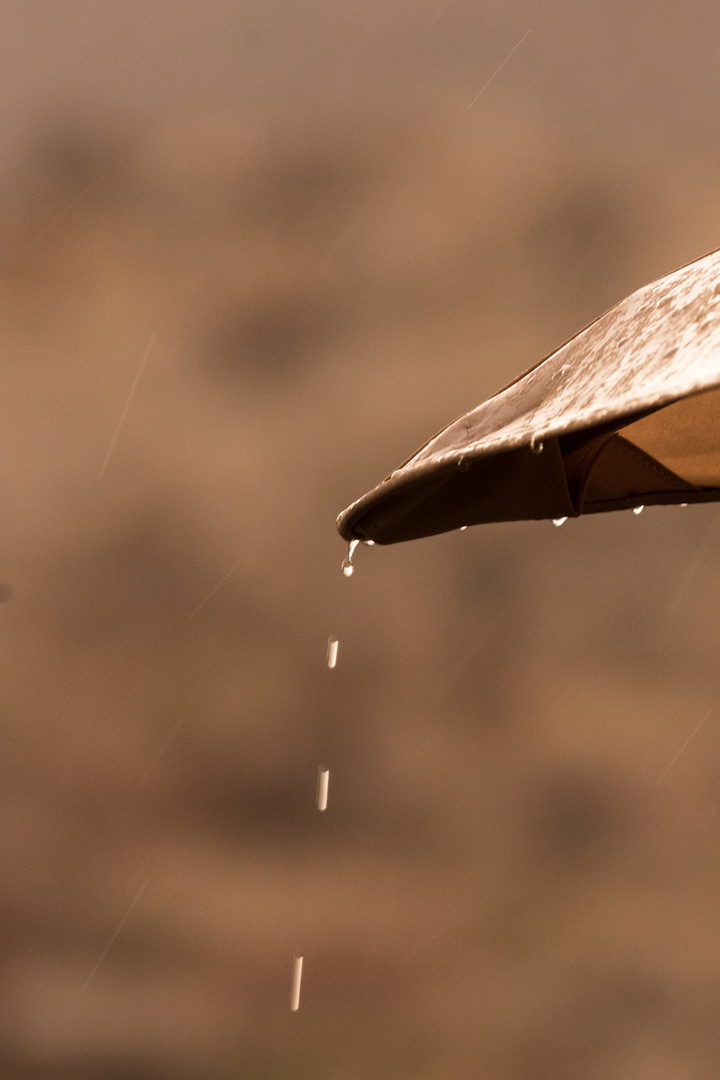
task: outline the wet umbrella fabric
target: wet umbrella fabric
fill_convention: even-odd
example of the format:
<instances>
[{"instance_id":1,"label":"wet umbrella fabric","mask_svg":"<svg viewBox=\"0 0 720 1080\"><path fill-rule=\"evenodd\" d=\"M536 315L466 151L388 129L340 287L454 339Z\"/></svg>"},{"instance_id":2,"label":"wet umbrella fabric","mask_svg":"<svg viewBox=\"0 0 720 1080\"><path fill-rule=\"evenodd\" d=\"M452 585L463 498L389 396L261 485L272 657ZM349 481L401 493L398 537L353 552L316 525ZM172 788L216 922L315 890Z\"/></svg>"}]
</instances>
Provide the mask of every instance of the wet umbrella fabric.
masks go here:
<instances>
[{"instance_id":1,"label":"wet umbrella fabric","mask_svg":"<svg viewBox=\"0 0 720 1080\"><path fill-rule=\"evenodd\" d=\"M439 432L380 484L342 512L337 523L342 537L388 544L486 522L569 517L652 504L720 501L720 251L716 251L642 288L606 312L554 352L489 399Z\"/></svg>"}]
</instances>

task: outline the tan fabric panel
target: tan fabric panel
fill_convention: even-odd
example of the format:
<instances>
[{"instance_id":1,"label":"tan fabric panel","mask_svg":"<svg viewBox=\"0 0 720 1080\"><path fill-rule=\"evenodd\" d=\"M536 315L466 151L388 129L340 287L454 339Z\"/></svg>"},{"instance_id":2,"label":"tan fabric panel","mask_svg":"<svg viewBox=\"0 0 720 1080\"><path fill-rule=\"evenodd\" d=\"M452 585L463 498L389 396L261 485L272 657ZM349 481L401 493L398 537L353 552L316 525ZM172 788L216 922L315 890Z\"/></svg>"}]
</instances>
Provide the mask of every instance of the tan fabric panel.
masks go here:
<instances>
[{"instance_id":1,"label":"tan fabric panel","mask_svg":"<svg viewBox=\"0 0 720 1080\"><path fill-rule=\"evenodd\" d=\"M677 475L695 485L720 488L720 387L704 393L686 398L621 429L622 436L639 447Z\"/></svg>"}]
</instances>

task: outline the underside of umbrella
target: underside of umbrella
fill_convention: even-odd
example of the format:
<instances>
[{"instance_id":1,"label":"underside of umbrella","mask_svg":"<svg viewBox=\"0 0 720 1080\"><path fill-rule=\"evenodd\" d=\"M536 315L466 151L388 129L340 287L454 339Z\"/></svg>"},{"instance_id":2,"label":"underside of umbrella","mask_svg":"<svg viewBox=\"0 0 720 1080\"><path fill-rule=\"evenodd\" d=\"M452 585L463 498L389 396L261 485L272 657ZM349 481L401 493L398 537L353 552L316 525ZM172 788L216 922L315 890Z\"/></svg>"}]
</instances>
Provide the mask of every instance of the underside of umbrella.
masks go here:
<instances>
[{"instance_id":1,"label":"underside of umbrella","mask_svg":"<svg viewBox=\"0 0 720 1080\"><path fill-rule=\"evenodd\" d=\"M720 251L716 251L646 286L618 304L508 386L439 432L380 484L342 512L337 523L342 537L388 544L487 522L568 517L653 504L720 501Z\"/></svg>"}]
</instances>

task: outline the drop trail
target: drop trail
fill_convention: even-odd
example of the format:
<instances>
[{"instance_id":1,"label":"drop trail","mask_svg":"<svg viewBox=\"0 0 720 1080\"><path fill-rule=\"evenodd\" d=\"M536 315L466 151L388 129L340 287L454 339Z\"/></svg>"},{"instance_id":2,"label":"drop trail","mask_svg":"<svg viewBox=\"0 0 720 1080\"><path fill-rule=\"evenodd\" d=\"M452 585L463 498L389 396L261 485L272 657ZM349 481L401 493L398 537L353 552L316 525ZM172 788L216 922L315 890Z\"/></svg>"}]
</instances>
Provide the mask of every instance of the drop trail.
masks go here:
<instances>
[{"instance_id":1,"label":"drop trail","mask_svg":"<svg viewBox=\"0 0 720 1080\"><path fill-rule=\"evenodd\" d=\"M657 780L657 784L659 785L686 749L710 716L714 710L709 710L702 719L678 751L675 756L664 771Z\"/></svg>"},{"instance_id":2,"label":"drop trail","mask_svg":"<svg viewBox=\"0 0 720 1080\"><path fill-rule=\"evenodd\" d=\"M300 991L302 974L303 956L295 956L293 962L293 969L290 1005L291 1011L298 1011L300 1003Z\"/></svg>"},{"instance_id":3,"label":"drop trail","mask_svg":"<svg viewBox=\"0 0 720 1080\"><path fill-rule=\"evenodd\" d=\"M153 332L150 336L149 340L141 360L137 373L124 406L117 424L104 460L101 466L98 477L98 482L102 479L115 446L116 442L130 406L148 358L155 342L156 334Z\"/></svg>"},{"instance_id":4,"label":"drop trail","mask_svg":"<svg viewBox=\"0 0 720 1080\"><path fill-rule=\"evenodd\" d=\"M143 884L123 916L100 956L97 962L83 985L82 990L85 991L109 952L111 948L148 885L150 879L147 879Z\"/></svg>"},{"instance_id":5,"label":"drop trail","mask_svg":"<svg viewBox=\"0 0 720 1080\"><path fill-rule=\"evenodd\" d=\"M188 617L188 621L194 617L239 567L241 560L239 560L224 576L214 587Z\"/></svg>"},{"instance_id":6,"label":"drop trail","mask_svg":"<svg viewBox=\"0 0 720 1080\"><path fill-rule=\"evenodd\" d=\"M529 29L517 43L484 85L468 106L468 111L472 107L512 56L522 44L531 31Z\"/></svg>"},{"instance_id":7,"label":"drop trail","mask_svg":"<svg viewBox=\"0 0 720 1080\"><path fill-rule=\"evenodd\" d=\"M717 516L711 523L705 535L698 546L694 557L687 567L667 607L666 618L670 618L678 609L695 576L706 558L720 528L720 516Z\"/></svg>"}]
</instances>

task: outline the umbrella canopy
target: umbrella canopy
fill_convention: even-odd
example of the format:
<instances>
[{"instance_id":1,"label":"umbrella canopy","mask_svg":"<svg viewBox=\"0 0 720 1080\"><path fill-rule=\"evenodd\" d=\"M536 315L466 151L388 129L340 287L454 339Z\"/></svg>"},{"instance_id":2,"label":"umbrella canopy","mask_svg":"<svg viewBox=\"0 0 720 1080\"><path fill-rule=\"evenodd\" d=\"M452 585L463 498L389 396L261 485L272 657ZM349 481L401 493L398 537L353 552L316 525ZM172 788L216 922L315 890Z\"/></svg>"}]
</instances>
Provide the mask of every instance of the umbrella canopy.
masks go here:
<instances>
[{"instance_id":1,"label":"umbrella canopy","mask_svg":"<svg viewBox=\"0 0 720 1080\"><path fill-rule=\"evenodd\" d=\"M389 544L486 522L532 519L556 519L651 504L720 501L720 251L715 251L634 292L499 392L440 431L386 479L341 513L337 525L343 538Z\"/></svg>"}]
</instances>

